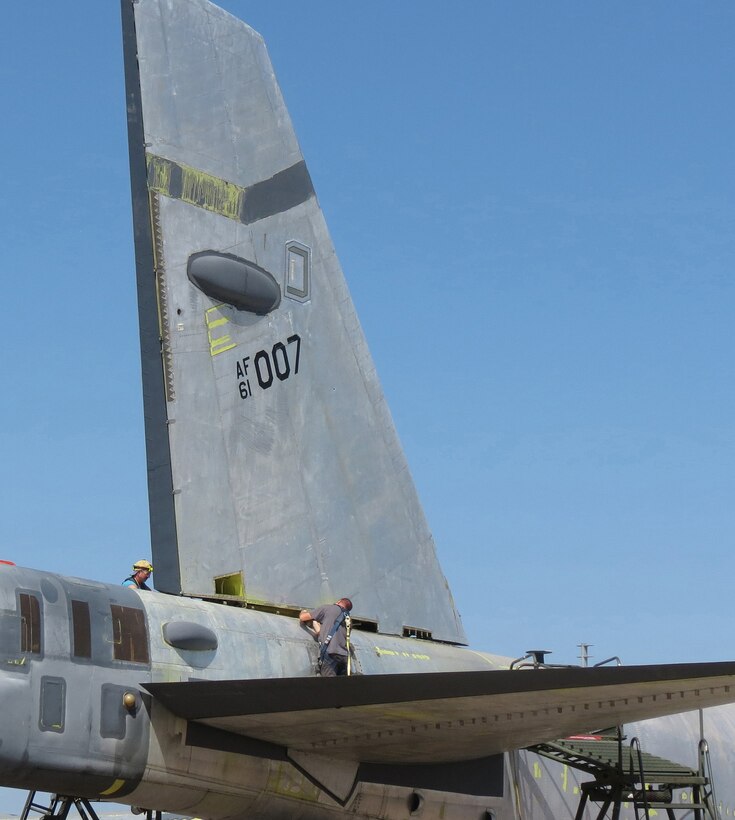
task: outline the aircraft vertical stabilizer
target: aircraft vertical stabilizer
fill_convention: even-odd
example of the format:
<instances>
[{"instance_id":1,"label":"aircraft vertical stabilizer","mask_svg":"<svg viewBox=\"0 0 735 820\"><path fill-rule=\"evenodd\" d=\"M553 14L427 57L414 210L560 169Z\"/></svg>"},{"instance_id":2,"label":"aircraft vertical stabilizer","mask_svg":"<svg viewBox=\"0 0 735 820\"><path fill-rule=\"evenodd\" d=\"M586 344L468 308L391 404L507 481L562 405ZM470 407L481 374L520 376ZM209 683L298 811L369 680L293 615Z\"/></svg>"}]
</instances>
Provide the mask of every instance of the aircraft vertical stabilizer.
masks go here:
<instances>
[{"instance_id":1,"label":"aircraft vertical stabilizer","mask_svg":"<svg viewBox=\"0 0 735 820\"><path fill-rule=\"evenodd\" d=\"M380 631L400 634L406 627L423 630L440 640L463 643L465 638L348 291L261 36L231 15L203 0L122 0L153 554L157 589L209 596L217 592L271 605L315 605L345 595L353 599L355 616L378 621Z\"/></svg>"}]
</instances>

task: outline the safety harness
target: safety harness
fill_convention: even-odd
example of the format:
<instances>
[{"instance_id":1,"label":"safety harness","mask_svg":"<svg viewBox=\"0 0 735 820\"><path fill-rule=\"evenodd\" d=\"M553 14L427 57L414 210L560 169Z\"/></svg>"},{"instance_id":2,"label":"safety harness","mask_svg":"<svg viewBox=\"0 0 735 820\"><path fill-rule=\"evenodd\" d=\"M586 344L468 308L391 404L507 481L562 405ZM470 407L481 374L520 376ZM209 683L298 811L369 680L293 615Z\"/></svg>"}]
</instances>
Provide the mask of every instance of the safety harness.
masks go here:
<instances>
[{"instance_id":1,"label":"safety harness","mask_svg":"<svg viewBox=\"0 0 735 820\"><path fill-rule=\"evenodd\" d=\"M351 627L351 618L348 612L345 616L346 636L347 662L347 676L351 676L351 645L350 641Z\"/></svg>"},{"instance_id":2,"label":"safety harness","mask_svg":"<svg viewBox=\"0 0 735 820\"><path fill-rule=\"evenodd\" d=\"M340 607L340 613L335 620L329 633L321 644L316 667L317 674L320 674L322 666L328 652L328 646L344 621L346 626L346 643L348 654L348 675L350 670L350 666L349 662L350 656L350 646L349 641L351 621L348 611Z\"/></svg>"}]
</instances>

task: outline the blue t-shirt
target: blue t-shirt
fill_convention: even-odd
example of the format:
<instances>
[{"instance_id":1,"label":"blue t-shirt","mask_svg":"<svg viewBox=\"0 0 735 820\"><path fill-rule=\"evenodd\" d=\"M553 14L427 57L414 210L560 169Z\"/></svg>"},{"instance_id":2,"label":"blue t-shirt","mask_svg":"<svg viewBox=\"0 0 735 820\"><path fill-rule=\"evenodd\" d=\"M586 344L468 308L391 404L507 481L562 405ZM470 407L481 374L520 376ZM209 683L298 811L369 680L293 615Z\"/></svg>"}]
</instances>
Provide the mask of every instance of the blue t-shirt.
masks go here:
<instances>
[{"instance_id":1,"label":"blue t-shirt","mask_svg":"<svg viewBox=\"0 0 735 820\"><path fill-rule=\"evenodd\" d=\"M137 588L143 590L150 590L151 588L144 582L137 583L134 578L130 576L122 582L122 585L126 587L132 587Z\"/></svg>"}]
</instances>

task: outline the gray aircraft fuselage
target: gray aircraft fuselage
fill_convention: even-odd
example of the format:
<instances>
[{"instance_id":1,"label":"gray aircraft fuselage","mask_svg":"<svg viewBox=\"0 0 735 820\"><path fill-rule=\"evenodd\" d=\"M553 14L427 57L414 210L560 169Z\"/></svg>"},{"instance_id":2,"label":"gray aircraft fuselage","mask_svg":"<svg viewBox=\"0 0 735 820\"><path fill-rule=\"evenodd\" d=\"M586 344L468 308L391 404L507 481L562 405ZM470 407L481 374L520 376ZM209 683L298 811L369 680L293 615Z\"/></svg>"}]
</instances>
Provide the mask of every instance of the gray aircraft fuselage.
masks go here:
<instances>
[{"instance_id":1,"label":"gray aircraft fuselage","mask_svg":"<svg viewBox=\"0 0 735 820\"><path fill-rule=\"evenodd\" d=\"M416 787L400 781L400 766L390 767L394 783L380 782L385 769L366 770L345 808L282 758L257 750L222 748L218 734L190 736L188 725L147 694L145 684L156 682L307 678L313 674L318 646L295 617L269 613L4 565L0 569L0 694L4 706L0 739L0 785L106 800L208 818L317 818L347 814L359 818L402 818L416 813L425 818L555 818L575 815L580 777L572 770L522 751L499 756L488 769L486 795L475 795ZM355 672L363 675L506 669L509 659L434 642L352 630ZM628 729L653 743L659 751L692 764L700 727L697 712L648 721ZM718 795L724 817L735 807L727 774L733 763L729 739L735 732L735 708L706 709L704 727L712 745L720 780Z\"/></svg>"},{"instance_id":2,"label":"gray aircraft fuselage","mask_svg":"<svg viewBox=\"0 0 735 820\"><path fill-rule=\"evenodd\" d=\"M0 785L111 800L163 810L205 816L321 817L342 809L285 761L187 745L185 724L151 699L142 687L149 682L309 677L313 672L318 646L297 618L91 581L5 565L0 572L0 652L3 658L0 687L4 709L0 749ZM352 630L356 673L367 674L502 669L507 659L426 641ZM357 816L405 817L407 789L368 783L360 785ZM452 796L443 801L447 812L453 799L456 804L447 817L477 817L479 809L500 808L502 798ZM202 644L202 634L216 637L216 648L186 649L187 641ZM125 706L125 695L135 697L133 706Z\"/></svg>"}]
</instances>

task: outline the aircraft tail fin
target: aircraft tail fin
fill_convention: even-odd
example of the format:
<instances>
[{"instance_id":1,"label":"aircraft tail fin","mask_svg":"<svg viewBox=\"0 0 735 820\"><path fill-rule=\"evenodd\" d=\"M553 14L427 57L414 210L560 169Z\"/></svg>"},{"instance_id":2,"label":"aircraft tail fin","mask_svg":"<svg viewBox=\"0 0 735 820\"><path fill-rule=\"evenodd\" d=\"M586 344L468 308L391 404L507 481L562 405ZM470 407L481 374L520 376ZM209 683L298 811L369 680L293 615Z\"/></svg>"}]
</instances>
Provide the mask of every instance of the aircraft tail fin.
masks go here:
<instances>
[{"instance_id":1,"label":"aircraft tail fin","mask_svg":"<svg viewBox=\"0 0 735 820\"><path fill-rule=\"evenodd\" d=\"M359 618L376 621L381 631L400 634L408 628L443 641L465 643L462 626L440 566L372 361L263 42L258 33L207 1L122 0L153 555L157 589L173 593L229 595L266 606L313 605L349 595Z\"/></svg>"}]
</instances>

